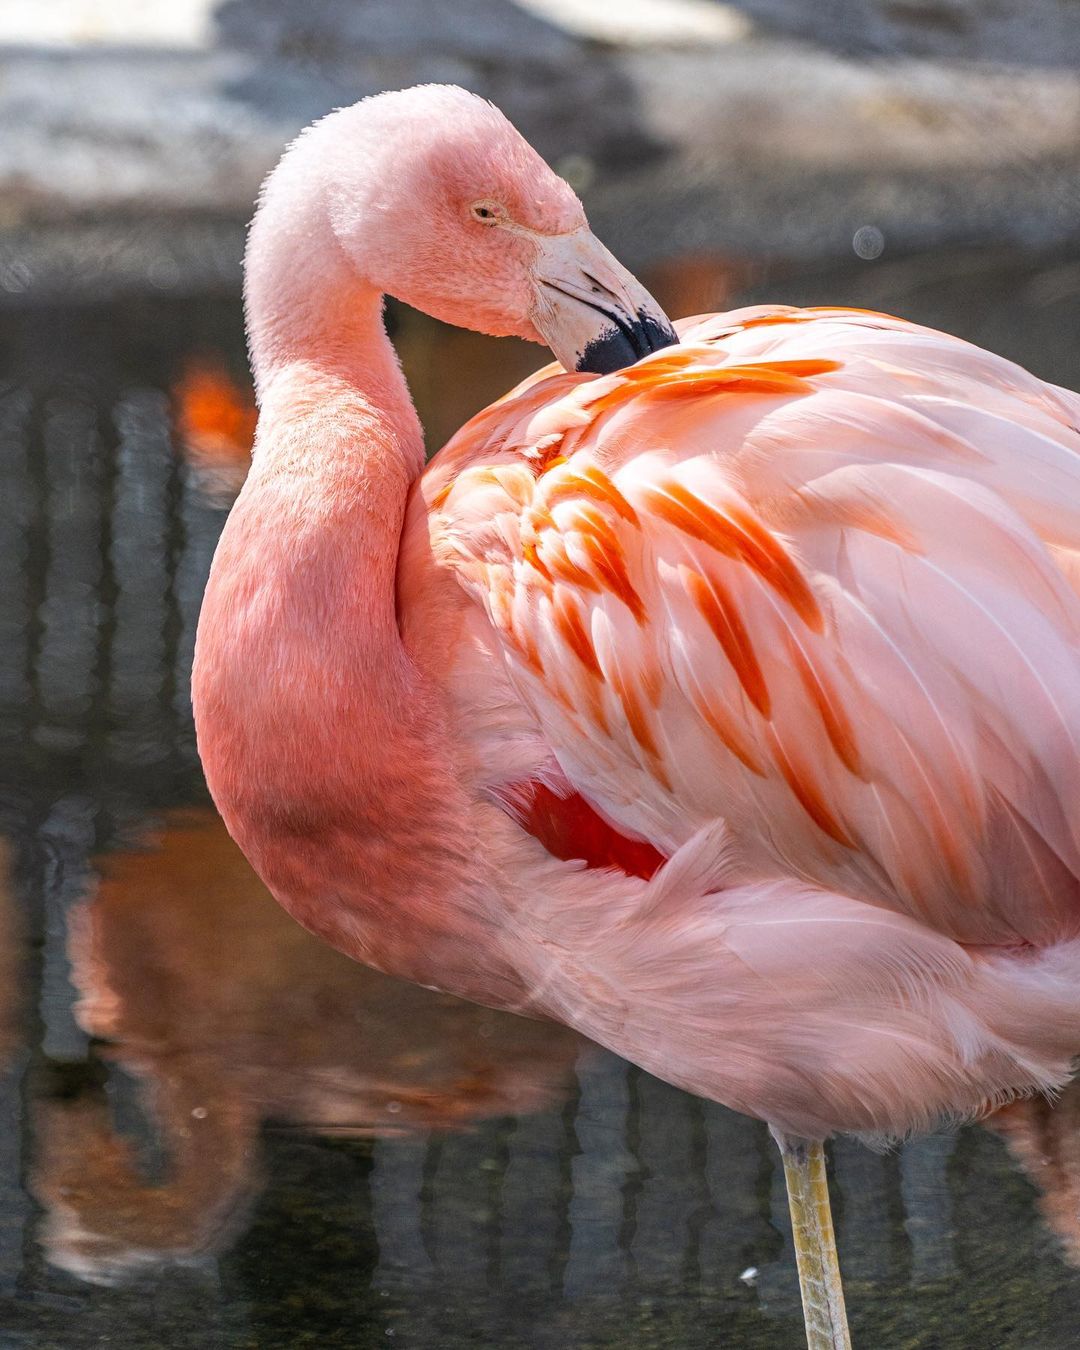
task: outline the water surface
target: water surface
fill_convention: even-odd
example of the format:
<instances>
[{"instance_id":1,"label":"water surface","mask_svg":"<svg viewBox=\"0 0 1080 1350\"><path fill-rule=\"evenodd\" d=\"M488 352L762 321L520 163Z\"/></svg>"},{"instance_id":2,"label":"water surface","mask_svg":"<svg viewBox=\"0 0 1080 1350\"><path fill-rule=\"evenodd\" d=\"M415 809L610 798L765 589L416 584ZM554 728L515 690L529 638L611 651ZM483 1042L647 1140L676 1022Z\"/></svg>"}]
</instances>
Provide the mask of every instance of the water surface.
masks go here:
<instances>
[{"instance_id":1,"label":"water surface","mask_svg":"<svg viewBox=\"0 0 1080 1350\"><path fill-rule=\"evenodd\" d=\"M195 757L187 681L201 588L250 436L239 305L230 298L6 310L0 316L0 1347L440 1347L800 1347L802 1335L781 1173L764 1127L670 1088L561 1030L481 1010L365 972L302 933L269 899L212 814ZM833 1148L837 1221L856 1343L866 1347L1076 1347L1080 1332L1080 1093L1066 1092L1058 1108L1022 1103L993 1123L921 1140L884 1156L843 1141ZM655 279L676 312L714 307L727 295L877 307L955 330L1074 388L1080 381L1080 262L960 253L819 274L759 274L698 259ZM535 348L484 341L397 311L397 337L433 445L539 361Z\"/></svg>"}]
</instances>

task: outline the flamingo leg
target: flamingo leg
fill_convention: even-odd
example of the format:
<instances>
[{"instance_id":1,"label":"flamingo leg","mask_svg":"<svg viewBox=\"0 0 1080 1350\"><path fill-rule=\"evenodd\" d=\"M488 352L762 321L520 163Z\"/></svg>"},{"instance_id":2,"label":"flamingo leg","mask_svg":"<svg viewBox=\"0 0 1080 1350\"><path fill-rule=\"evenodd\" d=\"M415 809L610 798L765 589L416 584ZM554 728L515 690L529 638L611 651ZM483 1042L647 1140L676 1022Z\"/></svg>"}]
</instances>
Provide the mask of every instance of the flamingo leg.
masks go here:
<instances>
[{"instance_id":1,"label":"flamingo leg","mask_svg":"<svg viewBox=\"0 0 1080 1350\"><path fill-rule=\"evenodd\" d=\"M772 1129L783 1159L798 1269L808 1350L851 1350L851 1346L830 1205L823 1143L781 1133Z\"/></svg>"}]
</instances>

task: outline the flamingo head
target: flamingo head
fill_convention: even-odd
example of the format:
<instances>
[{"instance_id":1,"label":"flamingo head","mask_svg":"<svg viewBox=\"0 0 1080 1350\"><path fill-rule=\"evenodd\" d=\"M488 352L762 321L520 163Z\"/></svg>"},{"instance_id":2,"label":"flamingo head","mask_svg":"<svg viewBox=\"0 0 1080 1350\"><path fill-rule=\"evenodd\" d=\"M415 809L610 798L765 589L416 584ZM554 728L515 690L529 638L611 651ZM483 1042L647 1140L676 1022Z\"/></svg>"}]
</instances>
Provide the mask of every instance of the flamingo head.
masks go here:
<instances>
[{"instance_id":1,"label":"flamingo head","mask_svg":"<svg viewBox=\"0 0 1080 1350\"><path fill-rule=\"evenodd\" d=\"M321 148L323 171L319 177L333 234L358 275L368 284L442 320L495 335L514 335L549 345L565 368L604 372L628 366L647 353L678 341L658 303L591 233L580 200L492 104L453 86L426 86L376 96L325 118L309 135Z\"/></svg>"}]
</instances>

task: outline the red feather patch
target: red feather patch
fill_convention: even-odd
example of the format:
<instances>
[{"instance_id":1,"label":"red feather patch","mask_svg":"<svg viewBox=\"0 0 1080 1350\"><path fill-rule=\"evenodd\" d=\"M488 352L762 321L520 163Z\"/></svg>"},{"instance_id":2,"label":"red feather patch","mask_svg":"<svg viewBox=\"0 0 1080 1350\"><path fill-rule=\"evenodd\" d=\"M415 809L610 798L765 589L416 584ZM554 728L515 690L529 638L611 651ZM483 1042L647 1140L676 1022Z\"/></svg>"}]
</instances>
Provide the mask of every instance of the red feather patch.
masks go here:
<instances>
[{"instance_id":1,"label":"red feather patch","mask_svg":"<svg viewBox=\"0 0 1080 1350\"><path fill-rule=\"evenodd\" d=\"M572 793L566 797L560 797L543 783L533 783L526 786L519 798L527 804L514 812L524 829L536 838L553 856L564 860L581 859L589 868L617 868L626 874L649 880L666 859L647 842L627 838L605 822L580 794Z\"/></svg>"}]
</instances>

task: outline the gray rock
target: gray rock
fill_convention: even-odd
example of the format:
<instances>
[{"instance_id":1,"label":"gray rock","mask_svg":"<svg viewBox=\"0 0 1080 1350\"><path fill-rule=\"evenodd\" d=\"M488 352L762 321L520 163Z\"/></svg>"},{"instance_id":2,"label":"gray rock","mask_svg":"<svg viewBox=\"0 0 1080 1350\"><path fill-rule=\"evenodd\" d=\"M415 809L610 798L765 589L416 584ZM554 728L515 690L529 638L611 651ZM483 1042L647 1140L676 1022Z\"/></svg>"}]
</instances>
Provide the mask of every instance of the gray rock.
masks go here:
<instances>
[{"instance_id":1,"label":"gray rock","mask_svg":"<svg viewBox=\"0 0 1080 1350\"><path fill-rule=\"evenodd\" d=\"M549 159L581 186L594 224L633 267L688 252L803 258L850 256L856 231L870 229L889 253L943 243L1070 244L1080 238L1080 23L1061 0L1002 0L990 7L971 0L735 1L760 31L695 45L594 40L589 23L571 23L574 0L558 0L565 27L542 16L546 0L457 0L443 5L413 0L226 0L217 8L211 44L184 48L6 46L0 50L0 299L40 293L74 277L88 291L137 285L200 288L236 274L239 234L262 178L299 128L332 108L384 88L430 81L457 82L496 101ZM197 236L215 261L200 258Z\"/></svg>"}]
</instances>

